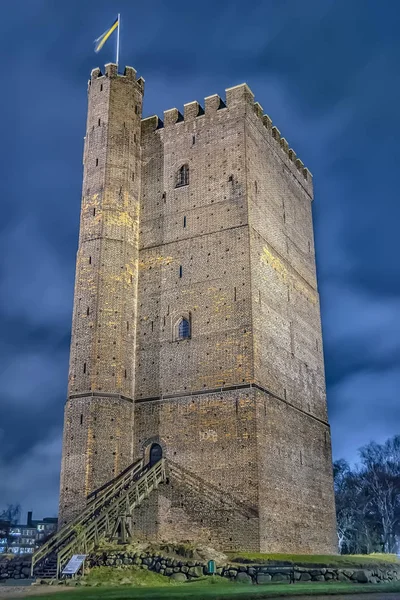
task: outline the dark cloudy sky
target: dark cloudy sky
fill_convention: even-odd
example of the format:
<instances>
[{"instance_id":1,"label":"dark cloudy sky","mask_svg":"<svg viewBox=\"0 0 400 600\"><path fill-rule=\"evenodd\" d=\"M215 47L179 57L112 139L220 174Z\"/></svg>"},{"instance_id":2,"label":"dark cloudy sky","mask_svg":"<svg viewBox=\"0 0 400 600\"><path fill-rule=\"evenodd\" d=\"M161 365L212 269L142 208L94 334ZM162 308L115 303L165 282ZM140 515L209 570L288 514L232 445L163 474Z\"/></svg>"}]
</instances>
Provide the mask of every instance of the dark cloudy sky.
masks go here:
<instances>
[{"instance_id":1,"label":"dark cloudy sky","mask_svg":"<svg viewBox=\"0 0 400 600\"><path fill-rule=\"evenodd\" d=\"M315 177L314 213L329 405L334 457L355 461L359 447L373 439L380 441L400 432L400 306L399 239L400 201L398 189L400 118L400 3L396 0L245 0L185 2L176 0L143 2L130 0L15 0L2 3L1 65L2 115L1 129L0 344L0 510L6 503L21 502L24 512L32 508L38 517L56 513L57 505L63 407L65 402L75 259L78 235L87 80L92 68L114 60L114 40L110 40L99 55L94 54L92 42L111 24L118 10L122 13L121 63L133 66L146 79L145 117L217 93L224 97L224 89L246 81L263 107Z\"/></svg>"}]
</instances>

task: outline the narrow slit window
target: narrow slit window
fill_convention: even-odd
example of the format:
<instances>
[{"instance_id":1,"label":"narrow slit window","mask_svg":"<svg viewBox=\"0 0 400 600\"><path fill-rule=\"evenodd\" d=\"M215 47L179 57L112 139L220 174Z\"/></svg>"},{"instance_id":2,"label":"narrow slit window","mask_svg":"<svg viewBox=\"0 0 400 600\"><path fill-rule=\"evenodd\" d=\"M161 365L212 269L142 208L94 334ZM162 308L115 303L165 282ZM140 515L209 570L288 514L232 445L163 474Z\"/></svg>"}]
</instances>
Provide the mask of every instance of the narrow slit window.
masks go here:
<instances>
[{"instance_id":1,"label":"narrow slit window","mask_svg":"<svg viewBox=\"0 0 400 600\"><path fill-rule=\"evenodd\" d=\"M94 217L96 213L96 209L94 208L93 208L93 215Z\"/></svg>"},{"instance_id":2,"label":"narrow slit window","mask_svg":"<svg viewBox=\"0 0 400 600\"><path fill-rule=\"evenodd\" d=\"M92 259L90 255L89 260L89 264L93 263L92 262Z\"/></svg>"},{"instance_id":3,"label":"narrow slit window","mask_svg":"<svg viewBox=\"0 0 400 600\"><path fill-rule=\"evenodd\" d=\"M194 145L196 140L195 135L193 135L192 140L192 145Z\"/></svg>"},{"instance_id":4,"label":"narrow slit window","mask_svg":"<svg viewBox=\"0 0 400 600\"><path fill-rule=\"evenodd\" d=\"M85 375L86 371L86 361L83 366L83 372Z\"/></svg>"},{"instance_id":5,"label":"narrow slit window","mask_svg":"<svg viewBox=\"0 0 400 600\"><path fill-rule=\"evenodd\" d=\"M179 268L179 277L182 278L183 271L182 266L182 264Z\"/></svg>"},{"instance_id":6,"label":"narrow slit window","mask_svg":"<svg viewBox=\"0 0 400 600\"><path fill-rule=\"evenodd\" d=\"M87 308L87 312L86 313L88 317L90 313L90 310L88 306Z\"/></svg>"},{"instance_id":7,"label":"narrow slit window","mask_svg":"<svg viewBox=\"0 0 400 600\"><path fill-rule=\"evenodd\" d=\"M127 378L127 370L125 369L124 373L124 377Z\"/></svg>"},{"instance_id":8,"label":"narrow slit window","mask_svg":"<svg viewBox=\"0 0 400 600\"><path fill-rule=\"evenodd\" d=\"M183 221L183 227L186 228L186 216L184 216Z\"/></svg>"},{"instance_id":9,"label":"narrow slit window","mask_svg":"<svg viewBox=\"0 0 400 600\"><path fill-rule=\"evenodd\" d=\"M234 287L234 300L235 302L237 298L237 294L236 287Z\"/></svg>"},{"instance_id":10,"label":"narrow slit window","mask_svg":"<svg viewBox=\"0 0 400 600\"><path fill-rule=\"evenodd\" d=\"M82 426L83 422L83 414L81 414L80 417L80 423Z\"/></svg>"},{"instance_id":11,"label":"narrow slit window","mask_svg":"<svg viewBox=\"0 0 400 600\"><path fill-rule=\"evenodd\" d=\"M98 118L98 126L102 125L101 124L101 120L102 119Z\"/></svg>"},{"instance_id":12,"label":"narrow slit window","mask_svg":"<svg viewBox=\"0 0 400 600\"><path fill-rule=\"evenodd\" d=\"M98 162L99 162L98 158L96 158L96 166L98 166Z\"/></svg>"},{"instance_id":13,"label":"narrow slit window","mask_svg":"<svg viewBox=\"0 0 400 600\"><path fill-rule=\"evenodd\" d=\"M100 87L100 91L103 91L103 84L101 84Z\"/></svg>"}]
</instances>

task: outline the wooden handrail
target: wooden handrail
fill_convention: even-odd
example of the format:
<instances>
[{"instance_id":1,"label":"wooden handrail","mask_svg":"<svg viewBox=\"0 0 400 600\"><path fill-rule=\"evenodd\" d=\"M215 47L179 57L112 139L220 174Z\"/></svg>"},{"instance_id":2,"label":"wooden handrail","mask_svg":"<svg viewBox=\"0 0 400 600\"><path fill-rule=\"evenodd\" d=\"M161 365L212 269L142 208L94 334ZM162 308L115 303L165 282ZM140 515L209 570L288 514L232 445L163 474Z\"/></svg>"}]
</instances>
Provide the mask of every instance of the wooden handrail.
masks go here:
<instances>
[{"instance_id":1,"label":"wooden handrail","mask_svg":"<svg viewBox=\"0 0 400 600\"><path fill-rule=\"evenodd\" d=\"M81 552L88 553L93 549L101 537L109 535L116 521L121 514L131 514L135 507L139 506L146 497L162 482L166 480L166 476L165 459L162 459L150 468L137 480L132 482L124 492L116 496L112 502L99 514L93 518L82 531L73 539L59 550L57 557L57 577L61 574L62 569L74 553Z\"/></svg>"},{"instance_id":2,"label":"wooden handrail","mask_svg":"<svg viewBox=\"0 0 400 600\"><path fill-rule=\"evenodd\" d=\"M80 527L85 527L85 523L90 520L94 513L101 511L104 506L117 494L127 486L129 486L130 482L140 475L143 471L145 462L141 459L134 463L127 469L120 474L117 478L113 480L112 485L107 485L102 491L97 490L99 496L93 497L84 510L72 521L65 525L57 532L42 546L32 555L31 575L33 575L34 568L37 563L56 551L62 546L66 544L71 537L76 537Z\"/></svg>"}]
</instances>

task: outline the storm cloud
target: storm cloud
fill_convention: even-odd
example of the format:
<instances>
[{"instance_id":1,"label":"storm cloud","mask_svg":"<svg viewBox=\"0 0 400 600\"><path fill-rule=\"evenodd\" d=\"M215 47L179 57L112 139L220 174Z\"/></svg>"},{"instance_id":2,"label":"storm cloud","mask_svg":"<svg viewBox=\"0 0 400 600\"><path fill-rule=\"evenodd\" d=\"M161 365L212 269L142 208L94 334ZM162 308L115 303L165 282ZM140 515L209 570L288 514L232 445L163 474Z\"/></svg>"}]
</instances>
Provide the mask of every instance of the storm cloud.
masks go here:
<instances>
[{"instance_id":1,"label":"storm cloud","mask_svg":"<svg viewBox=\"0 0 400 600\"><path fill-rule=\"evenodd\" d=\"M1 154L0 289L1 363L0 438L0 506L21 501L24 511L33 510L38 517L57 513L62 420L66 391L75 261L78 235L87 80L93 68L114 60L114 44L111 40L97 56L90 43L113 21L117 8L122 14L121 64L133 65L146 80L144 116L158 113L205 97L246 81L265 110L315 177L314 215L319 285L321 298L329 412L335 458L357 459L357 449L374 438L378 443L399 432L400 347L399 206L397 185L400 90L398 67L400 56L398 1L293 0L217 3L210 0L192 4L181 1L143 3L100 1L15 0L1 8L6 30L2 40L3 113Z\"/></svg>"}]
</instances>

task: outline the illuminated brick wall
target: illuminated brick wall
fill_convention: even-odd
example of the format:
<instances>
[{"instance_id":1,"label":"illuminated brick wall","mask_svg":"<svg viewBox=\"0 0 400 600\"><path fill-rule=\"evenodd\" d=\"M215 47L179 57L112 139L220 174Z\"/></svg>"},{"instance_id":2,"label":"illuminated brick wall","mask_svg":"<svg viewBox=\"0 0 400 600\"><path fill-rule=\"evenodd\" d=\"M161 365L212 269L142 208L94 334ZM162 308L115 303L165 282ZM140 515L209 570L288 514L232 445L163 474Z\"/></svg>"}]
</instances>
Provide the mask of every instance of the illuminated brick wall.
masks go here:
<instances>
[{"instance_id":1,"label":"illuminated brick wall","mask_svg":"<svg viewBox=\"0 0 400 600\"><path fill-rule=\"evenodd\" d=\"M221 548L294 552L335 552L336 542L330 435L327 420L319 302L316 280L311 205L313 192L311 175L264 113L246 84L227 89L225 102L215 95L206 98L203 107L196 102L186 104L182 115L176 108L164 112L163 122L155 116L142 120L139 130L143 84L131 70L117 78L111 64L105 77L95 70L91 80L80 240L77 263L69 396L67 403L60 507L68 519L83 503L86 494L118 473L134 458L148 457L151 444L160 443L171 467L168 480L134 515L135 536L145 539L202 541ZM179 339L179 320L189 322L190 338ZM103 133L99 130L98 118L108 120ZM101 94L111 85L109 100Z\"/></svg>"}]
</instances>

